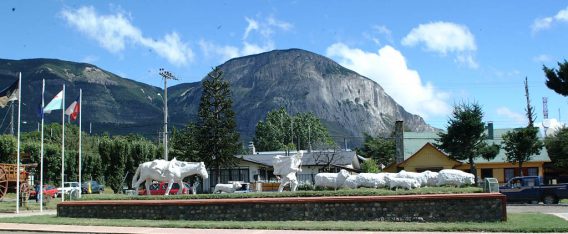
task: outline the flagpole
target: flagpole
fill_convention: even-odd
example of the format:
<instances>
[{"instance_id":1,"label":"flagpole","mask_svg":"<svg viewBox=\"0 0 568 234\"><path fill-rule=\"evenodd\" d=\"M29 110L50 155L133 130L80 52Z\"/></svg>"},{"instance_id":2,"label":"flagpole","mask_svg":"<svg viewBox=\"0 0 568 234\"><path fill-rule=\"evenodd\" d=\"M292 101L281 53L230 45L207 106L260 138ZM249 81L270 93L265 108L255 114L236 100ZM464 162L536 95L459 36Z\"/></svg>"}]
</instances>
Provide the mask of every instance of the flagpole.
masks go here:
<instances>
[{"instance_id":1,"label":"flagpole","mask_svg":"<svg viewBox=\"0 0 568 234\"><path fill-rule=\"evenodd\" d=\"M20 123L21 117L20 119L21 107L21 101L22 103L21 96L21 72L19 73L18 88L18 114L17 141L17 187L16 191L17 195L16 196L17 200L16 213L19 213L20 199Z\"/></svg>"},{"instance_id":2,"label":"flagpole","mask_svg":"<svg viewBox=\"0 0 568 234\"><path fill-rule=\"evenodd\" d=\"M82 150L81 140L82 132L81 124L82 116L82 89L80 89L79 96L79 103L76 104L79 105L79 166L79 185L81 189L82 183L81 171L82 169L82 154L81 156ZM79 195L79 199L81 196L81 192L83 191L80 191Z\"/></svg>"},{"instance_id":3,"label":"flagpole","mask_svg":"<svg viewBox=\"0 0 568 234\"><path fill-rule=\"evenodd\" d=\"M44 136L44 101L45 83L45 79L43 79L42 88L42 100L40 112L41 116L41 145L40 162L41 166L40 167L40 184L39 193L36 193L36 196L40 196L40 212L43 212L43 178L44 172L43 174L44 164L44 146L43 142Z\"/></svg>"},{"instance_id":4,"label":"flagpole","mask_svg":"<svg viewBox=\"0 0 568 234\"><path fill-rule=\"evenodd\" d=\"M64 155L65 157L64 150L64 146L65 140L64 142L65 136L65 84L63 84L63 91L61 108L62 110L62 143L61 168L61 192L62 190L61 198L62 203L64 200Z\"/></svg>"}]
</instances>

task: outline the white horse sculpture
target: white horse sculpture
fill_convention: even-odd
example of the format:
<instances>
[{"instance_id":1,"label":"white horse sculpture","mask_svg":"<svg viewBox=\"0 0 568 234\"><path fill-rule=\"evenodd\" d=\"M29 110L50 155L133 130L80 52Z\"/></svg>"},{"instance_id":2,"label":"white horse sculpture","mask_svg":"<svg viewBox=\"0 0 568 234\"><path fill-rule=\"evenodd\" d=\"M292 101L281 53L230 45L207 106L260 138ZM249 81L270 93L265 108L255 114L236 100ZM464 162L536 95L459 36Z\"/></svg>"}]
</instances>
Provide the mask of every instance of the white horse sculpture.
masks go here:
<instances>
[{"instance_id":1,"label":"white horse sculpture","mask_svg":"<svg viewBox=\"0 0 568 234\"><path fill-rule=\"evenodd\" d=\"M137 190L140 184L145 181L145 186L147 194L150 195L150 191L149 187L152 181L152 180L168 182L168 187L164 195L168 195L174 182L178 182L179 185L183 187L183 179L188 176L199 174L204 179L208 179L208 174L205 166L203 162L191 162L177 161L175 158L170 161L162 160L155 160L143 163L139 165L132 180L132 187ZM183 189L180 188L177 194L181 194Z\"/></svg>"},{"instance_id":2,"label":"white horse sculpture","mask_svg":"<svg viewBox=\"0 0 568 234\"><path fill-rule=\"evenodd\" d=\"M282 192L284 187L290 182L291 191L296 191L298 184L296 173L297 172L301 171L301 162L303 155L304 151L298 151L300 152L292 156L286 156L278 155L273 158L274 175L281 177L281 182L279 187L278 192Z\"/></svg>"}]
</instances>

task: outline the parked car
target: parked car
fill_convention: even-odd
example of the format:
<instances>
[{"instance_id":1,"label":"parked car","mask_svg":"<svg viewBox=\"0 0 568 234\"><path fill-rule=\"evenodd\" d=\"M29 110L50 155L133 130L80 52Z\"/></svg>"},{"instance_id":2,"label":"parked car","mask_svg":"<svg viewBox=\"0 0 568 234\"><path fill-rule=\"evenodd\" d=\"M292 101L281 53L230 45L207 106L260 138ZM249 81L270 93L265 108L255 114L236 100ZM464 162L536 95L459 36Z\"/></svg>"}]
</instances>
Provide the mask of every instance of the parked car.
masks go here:
<instances>
[{"instance_id":1,"label":"parked car","mask_svg":"<svg viewBox=\"0 0 568 234\"><path fill-rule=\"evenodd\" d=\"M104 185L101 185L99 182L95 181L87 181L82 184L81 189L83 194L95 193L99 193L100 194L104 192Z\"/></svg>"},{"instance_id":2,"label":"parked car","mask_svg":"<svg viewBox=\"0 0 568 234\"><path fill-rule=\"evenodd\" d=\"M150 194L153 195L165 195L166 190L167 190L168 183L166 182L160 182L158 183L154 183L150 185ZM177 182L173 184L169 194L172 195L178 194L177 193L180 188L179 184ZM191 191L191 187L188 183L184 183L183 182L184 186L182 190L182 194L187 194ZM138 190L138 194L141 195L146 195L146 188L142 188Z\"/></svg>"},{"instance_id":3,"label":"parked car","mask_svg":"<svg viewBox=\"0 0 568 234\"><path fill-rule=\"evenodd\" d=\"M44 198L51 197L51 198L55 198L57 195L58 190L57 189L56 187L52 185L44 184L43 186L43 190ZM29 199L36 199L37 193L40 191L36 191L34 187L31 191L30 189L30 194ZM39 188L39 186L36 187Z\"/></svg>"},{"instance_id":4,"label":"parked car","mask_svg":"<svg viewBox=\"0 0 568 234\"><path fill-rule=\"evenodd\" d=\"M58 189L57 187L57 196L61 196L61 194L67 194L65 195L72 193L73 191L77 191L80 192L81 190L81 189L78 182L64 182L64 184L63 188L59 187Z\"/></svg>"},{"instance_id":5,"label":"parked car","mask_svg":"<svg viewBox=\"0 0 568 234\"><path fill-rule=\"evenodd\" d=\"M568 198L568 184L544 185L540 176L525 176L523 177L515 177L509 180L506 185L499 188L499 190L502 194L506 195L509 202L526 202L535 203L542 202L545 204L557 204L559 200Z\"/></svg>"}]
</instances>

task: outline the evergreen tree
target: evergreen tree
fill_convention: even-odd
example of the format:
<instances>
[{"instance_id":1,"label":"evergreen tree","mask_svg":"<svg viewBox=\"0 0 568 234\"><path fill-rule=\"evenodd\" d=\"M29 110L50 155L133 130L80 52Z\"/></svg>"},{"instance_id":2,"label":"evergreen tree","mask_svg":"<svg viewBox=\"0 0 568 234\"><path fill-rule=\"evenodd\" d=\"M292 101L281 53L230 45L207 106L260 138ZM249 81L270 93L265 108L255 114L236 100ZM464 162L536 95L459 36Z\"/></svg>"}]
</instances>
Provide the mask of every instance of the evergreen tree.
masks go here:
<instances>
[{"instance_id":1,"label":"evergreen tree","mask_svg":"<svg viewBox=\"0 0 568 234\"><path fill-rule=\"evenodd\" d=\"M528 127L517 129L510 131L503 135L503 145L506 152L506 160L514 164L518 164L520 175L523 176L522 166L524 162L530 161L533 156L539 153L543 146L543 142L538 139L539 128L534 126L535 117L534 109L530 104L530 99L528 87L527 78L525 78L525 93L527 105L526 109L525 109L528 120Z\"/></svg>"},{"instance_id":2,"label":"evergreen tree","mask_svg":"<svg viewBox=\"0 0 568 234\"><path fill-rule=\"evenodd\" d=\"M170 153L169 154L179 160L185 161L196 162L203 161L200 157L200 146L198 140L199 128L193 123L189 123L187 126L180 130L174 128L172 132Z\"/></svg>"},{"instance_id":3,"label":"evergreen tree","mask_svg":"<svg viewBox=\"0 0 568 234\"><path fill-rule=\"evenodd\" d=\"M217 169L217 183L220 183L220 168L229 167L236 165L237 160L234 156L239 150L241 146L239 142L239 135L236 129L235 113L232 108L232 102L230 86L228 82L222 78L223 72L217 67L210 72L207 79L203 80L202 84L203 90L198 113L199 141L200 145L203 150L200 152L201 157L209 168Z\"/></svg>"},{"instance_id":4,"label":"evergreen tree","mask_svg":"<svg viewBox=\"0 0 568 234\"><path fill-rule=\"evenodd\" d=\"M543 70L547 79L546 82L546 86L550 89L563 96L568 96L568 61L564 60L564 63L558 62L559 69L549 68L543 65Z\"/></svg>"},{"instance_id":5,"label":"evergreen tree","mask_svg":"<svg viewBox=\"0 0 568 234\"><path fill-rule=\"evenodd\" d=\"M477 103L471 104L464 104L455 105L453 110L452 117L448 122L447 132L441 132L438 134L440 138L435 145L449 154L449 157L456 160L467 160L470 166L470 172L475 176L475 180L477 183L477 178L476 167L474 159L481 155L482 152L487 152L486 150L487 144L483 141L487 138L484 132L484 123L482 122L483 112L481 108Z\"/></svg>"},{"instance_id":6,"label":"evergreen tree","mask_svg":"<svg viewBox=\"0 0 568 234\"><path fill-rule=\"evenodd\" d=\"M379 137L374 137L366 133L364 133L365 140L362 148L357 150L357 153L362 156L368 158L372 158L375 162L383 164L385 167L395 162L395 142L391 139L387 139Z\"/></svg>"}]
</instances>

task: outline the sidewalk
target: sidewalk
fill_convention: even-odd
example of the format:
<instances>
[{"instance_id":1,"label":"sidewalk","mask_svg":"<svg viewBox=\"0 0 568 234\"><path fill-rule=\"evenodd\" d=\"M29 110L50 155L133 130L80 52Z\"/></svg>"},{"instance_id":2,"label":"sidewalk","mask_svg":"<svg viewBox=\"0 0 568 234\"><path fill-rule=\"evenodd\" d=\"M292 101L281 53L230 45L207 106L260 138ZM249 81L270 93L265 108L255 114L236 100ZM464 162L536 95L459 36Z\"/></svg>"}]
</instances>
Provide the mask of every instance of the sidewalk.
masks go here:
<instances>
[{"instance_id":1,"label":"sidewalk","mask_svg":"<svg viewBox=\"0 0 568 234\"><path fill-rule=\"evenodd\" d=\"M325 234L406 234L417 233L415 232L381 232L359 231L309 231L287 230L268 230L246 229L196 229L174 228L156 228L134 227L119 227L97 226L82 226L60 225L44 225L22 224L0 223L0 231L7 231L11 230L24 231L49 232L85 233L115 233L122 234L126 233L141 234L156 234L160 233L169 234L185 234L189 233L194 234L209 234L213 233L218 234ZM419 233L434 234L452 234L449 232L421 232ZM454 232L458 234L463 232ZM494 234L500 234L498 233L491 233Z\"/></svg>"},{"instance_id":2,"label":"sidewalk","mask_svg":"<svg viewBox=\"0 0 568 234\"><path fill-rule=\"evenodd\" d=\"M140 234L151 233L169 233L173 234L182 233L209 234L213 233L226 234L286 234L321 234L325 233L338 234L408 234L417 232L382 232L360 231L314 231L292 230L269 230L247 229L201 229L179 228L162 228L140 227L122 227L100 226L85 226L63 225L28 224L4 223L0 223L0 232L5 231L16 231L64 233L115 233L119 234L128 233ZM56 210L44 210L42 213L36 210L31 211L22 211L18 214L14 213L0 213L0 218L42 215L56 215ZM568 213L550 213L562 218L568 221ZM450 234L447 232L422 232L420 233L441 234Z\"/></svg>"},{"instance_id":3,"label":"sidewalk","mask_svg":"<svg viewBox=\"0 0 568 234\"><path fill-rule=\"evenodd\" d=\"M20 212L19 214L13 213L0 213L0 218L17 217L27 216L44 215L56 215L58 211L54 210L43 210L43 212L41 212L38 210L20 210Z\"/></svg>"}]
</instances>

